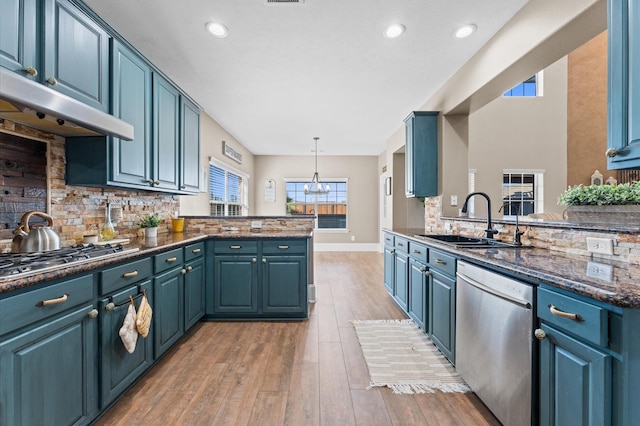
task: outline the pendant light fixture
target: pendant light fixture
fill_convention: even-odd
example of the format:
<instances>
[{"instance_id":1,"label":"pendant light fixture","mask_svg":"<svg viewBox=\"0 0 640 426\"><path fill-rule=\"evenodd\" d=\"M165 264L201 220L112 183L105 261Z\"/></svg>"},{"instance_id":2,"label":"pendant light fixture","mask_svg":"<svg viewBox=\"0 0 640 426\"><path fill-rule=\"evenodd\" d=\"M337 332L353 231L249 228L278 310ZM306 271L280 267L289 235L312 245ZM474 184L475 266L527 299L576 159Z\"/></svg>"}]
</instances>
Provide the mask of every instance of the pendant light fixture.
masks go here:
<instances>
[{"instance_id":1,"label":"pendant light fixture","mask_svg":"<svg viewBox=\"0 0 640 426\"><path fill-rule=\"evenodd\" d=\"M326 194L330 191L330 187L328 184L324 185L320 182L319 175L317 170L318 144L319 137L314 137L315 145L315 171L313 175L312 179L310 183L304 185L304 194Z\"/></svg>"}]
</instances>

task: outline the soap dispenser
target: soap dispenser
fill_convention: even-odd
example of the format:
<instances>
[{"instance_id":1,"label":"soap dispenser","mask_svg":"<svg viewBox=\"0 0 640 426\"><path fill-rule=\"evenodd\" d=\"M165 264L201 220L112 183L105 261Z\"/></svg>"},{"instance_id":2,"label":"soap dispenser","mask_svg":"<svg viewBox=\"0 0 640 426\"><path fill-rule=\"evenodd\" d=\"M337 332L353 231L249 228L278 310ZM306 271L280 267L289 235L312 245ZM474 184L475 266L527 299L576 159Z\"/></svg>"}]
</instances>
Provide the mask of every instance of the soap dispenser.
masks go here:
<instances>
[{"instance_id":1,"label":"soap dispenser","mask_svg":"<svg viewBox=\"0 0 640 426\"><path fill-rule=\"evenodd\" d=\"M110 204L107 200L106 207L105 218L105 222L100 232L101 239L104 241L108 241L112 240L115 236L115 230L111 220Z\"/></svg>"}]
</instances>

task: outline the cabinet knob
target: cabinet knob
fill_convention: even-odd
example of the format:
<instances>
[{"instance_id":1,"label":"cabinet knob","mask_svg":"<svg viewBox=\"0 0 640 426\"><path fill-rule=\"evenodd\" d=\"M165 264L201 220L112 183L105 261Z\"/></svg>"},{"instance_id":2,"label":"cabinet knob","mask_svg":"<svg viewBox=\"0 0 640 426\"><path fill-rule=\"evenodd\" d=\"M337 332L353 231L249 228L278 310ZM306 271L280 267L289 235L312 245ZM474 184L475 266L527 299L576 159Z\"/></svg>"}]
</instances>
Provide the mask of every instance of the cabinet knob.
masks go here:
<instances>
[{"instance_id":1,"label":"cabinet knob","mask_svg":"<svg viewBox=\"0 0 640 426\"><path fill-rule=\"evenodd\" d=\"M267 260L264 258L262 258L262 263L265 264L267 263Z\"/></svg>"},{"instance_id":2,"label":"cabinet knob","mask_svg":"<svg viewBox=\"0 0 640 426\"><path fill-rule=\"evenodd\" d=\"M257 259L256 258L252 258L252 263L256 263L257 261Z\"/></svg>"},{"instance_id":3,"label":"cabinet knob","mask_svg":"<svg viewBox=\"0 0 640 426\"><path fill-rule=\"evenodd\" d=\"M56 86L58 84L57 80L53 77L50 77L45 81L52 86Z\"/></svg>"},{"instance_id":4,"label":"cabinet knob","mask_svg":"<svg viewBox=\"0 0 640 426\"><path fill-rule=\"evenodd\" d=\"M181 185L180 188L181 189L183 190L186 189L186 185Z\"/></svg>"},{"instance_id":5,"label":"cabinet knob","mask_svg":"<svg viewBox=\"0 0 640 426\"><path fill-rule=\"evenodd\" d=\"M541 341L545 339L546 338L546 334L544 330L540 329L536 329L534 332L534 336L539 340Z\"/></svg>"},{"instance_id":6,"label":"cabinet knob","mask_svg":"<svg viewBox=\"0 0 640 426\"><path fill-rule=\"evenodd\" d=\"M98 317L99 313L100 312L96 309L92 309L88 314L88 317L93 318L94 318Z\"/></svg>"},{"instance_id":7,"label":"cabinet knob","mask_svg":"<svg viewBox=\"0 0 640 426\"><path fill-rule=\"evenodd\" d=\"M105 310L108 311L113 311L115 308L115 304L112 302L108 303L105 307Z\"/></svg>"},{"instance_id":8,"label":"cabinet knob","mask_svg":"<svg viewBox=\"0 0 640 426\"><path fill-rule=\"evenodd\" d=\"M145 182L152 186L153 186L154 182L153 179L146 179Z\"/></svg>"},{"instance_id":9,"label":"cabinet knob","mask_svg":"<svg viewBox=\"0 0 640 426\"><path fill-rule=\"evenodd\" d=\"M182 268L180 272L183 276L184 275L187 273L187 270L183 268L183 270Z\"/></svg>"},{"instance_id":10,"label":"cabinet knob","mask_svg":"<svg viewBox=\"0 0 640 426\"><path fill-rule=\"evenodd\" d=\"M193 269L193 267L191 266L189 266L186 268L187 272L191 272Z\"/></svg>"},{"instance_id":11,"label":"cabinet knob","mask_svg":"<svg viewBox=\"0 0 640 426\"><path fill-rule=\"evenodd\" d=\"M608 148L605 152L606 157L611 158L612 158L616 157L619 153L619 152L616 148L610 147L612 148Z\"/></svg>"},{"instance_id":12,"label":"cabinet knob","mask_svg":"<svg viewBox=\"0 0 640 426\"><path fill-rule=\"evenodd\" d=\"M26 73L32 76L37 76L38 72L36 68L32 67L27 67L25 70Z\"/></svg>"},{"instance_id":13,"label":"cabinet knob","mask_svg":"<svg viewBox=\"0 0 640 426\"><path fill-rule=\"evenodd\" d=\"M158 180L156 180L152 183L154 183L154 185L160 185L160 181Z\"/></svg>"}]
</instances>

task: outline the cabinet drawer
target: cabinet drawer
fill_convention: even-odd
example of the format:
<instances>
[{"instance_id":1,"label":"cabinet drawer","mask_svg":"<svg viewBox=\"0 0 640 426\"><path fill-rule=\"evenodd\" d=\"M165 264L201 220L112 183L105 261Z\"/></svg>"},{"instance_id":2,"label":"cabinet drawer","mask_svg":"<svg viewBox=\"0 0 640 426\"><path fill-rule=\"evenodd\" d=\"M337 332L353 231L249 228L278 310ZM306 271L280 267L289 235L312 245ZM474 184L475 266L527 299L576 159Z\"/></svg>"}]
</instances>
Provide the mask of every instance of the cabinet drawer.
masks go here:
<instances>
[{"instance_id":1,"label":"cabinet drawer","mask_svg":"<svg viewBox=\"0 0 640 426\"><path fill-rule=\"evenodd\" d=\"M421 244L411 241L409 243L409 256L426 264L428 260L428 248Z\"/></svg>"},{"instance_id":2,"label":"cabinet drawer","mask_svg":"<svg viewBox=\"0 0 640 426\"><path fill-rule=\"evenodd\" d=\"M158 254L154 256L154 270L155 274L160 273L175 267L184 263L184 255L183 248L179 248L170 251Z\"/></svg>"},{"instance_id":3,"label":"cabinet drawer","mask_svg":"<svg viewBox=\"0 0 640 426\"><path fill-rule=\"evenodd\" d=\"M545 321L586 340L602 347L608 347L608 313L606 309L551 291L542 288L538 288L538 299L537 314L539 318ZM576 314L575 320L566 316Z\"/></svg>"},{"instance_id":4,"label":"cabinet drawer","mask_svg":"<svg viewBox=\"0 0 640 426\"><path fill-rule=\"evenodd\" d=\"M34 322L51 317L68 309L91 301L93 297L93 275L86 275L81 277L70 279L66 281L15 296L0 300L0 310L2 317L0 324L0 335L20 328ZM49 302L44 305L41 302Z\"/></svg>"},{"instance_id":5,"label":"cabinet drawer","mask_svg":"<svg viewBox=\"0 0 640 426\"><path fill-rule=\"evenodd\" d=\"M384 235L384 245L393 247L395 243L394 235L386 233Z\"/></svg>"},{"instance_id":6,"label":"cabinet drawer","mask_svg":"<svg viewBox=\"0 0 640 426\"><path fill-rule=\"evenodd\" d=\"M102 271L101 276L100 293L104 295L123 287L150 277L152 274L152 258L146 258Z\"/></svg>"},{"instance_id":7,"label":"cabinet drawer","mask_svg":"<svg viewBox=\"0 0 640 426\"><path fill-rule=\"evenodd\" d=\"M189 261L196 258L203 256L205 251L205 246L204 242L200 242L185 246L184 251L184 255L185 261Z\"/></svg>"},{"instance_id":8,"label":"cabinet drawer","mask_svg":"<svg viewBox=\"0 0 640 426\"><path fill-rule=\"evenodd\" d=\"M409 249L409 241L405 239L399 237L395 237L394 248L395 246L396 251L400 251L406 253L408 253Z\"/></svg>"},{"instance_id":9,"label":"cabinet drawer","mask_svg":"<svg viewBox=\"0 0 640 426\"><path fill-rule=\"evenodd\" d=\"M282 255L297 254L303 254L306 252L307 242L306 240L271 240L263 242L263 254L278 254Z\"/></svg>"},{"instance_id":10,"label":"cabinet drawer","mask_svg":"<svg viewBox=\"0 0 640 426\"><path fill-rule=\"evenodd\" d=\"M428 260L429 267L440 271L450 276L455 276L456 268L456 259L452 256L444 253L437 250L431 249L429 255L429 262Z\"/></svg>"},{"instance_id":11,"label":"cabinet drawer","mask_svg":"<svg viewBox=\"0 0 640 426\"><path fill-rule=\"evenodd\" d=\"M235 240L226 240L224 241L215 241L214 246L214 253L237 254L257 254L257 241Z\"/></svg>"}]
</instances>

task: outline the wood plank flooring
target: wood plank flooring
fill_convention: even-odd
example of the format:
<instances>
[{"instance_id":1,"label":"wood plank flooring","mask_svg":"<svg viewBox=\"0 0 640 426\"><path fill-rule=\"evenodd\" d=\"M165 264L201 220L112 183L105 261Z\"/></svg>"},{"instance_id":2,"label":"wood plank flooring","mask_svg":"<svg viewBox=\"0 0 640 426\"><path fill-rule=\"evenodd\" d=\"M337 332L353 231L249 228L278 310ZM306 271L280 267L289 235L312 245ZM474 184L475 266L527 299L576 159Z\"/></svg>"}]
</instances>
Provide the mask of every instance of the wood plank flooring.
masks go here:
<instances>
[{"instance_id":1,"label":"wood plank flooring","mask_svg":"<svg viewBox=\"0 0 640 426\"><path fill-rule=\"evenodd\" d=\"M383 254L370 252L315 252L315 281L317 288L317 303L312 304L309 321L298 322L200 322L98 421L97 425L289 425L294 426L321 425L336 426L359 425L500 425L475 394L443 394L396 395L386 388L366 389L369 383L368 372L350 319L401 319L407 317L389 296L383 285Z\"/></svg>"}]
</instances>

